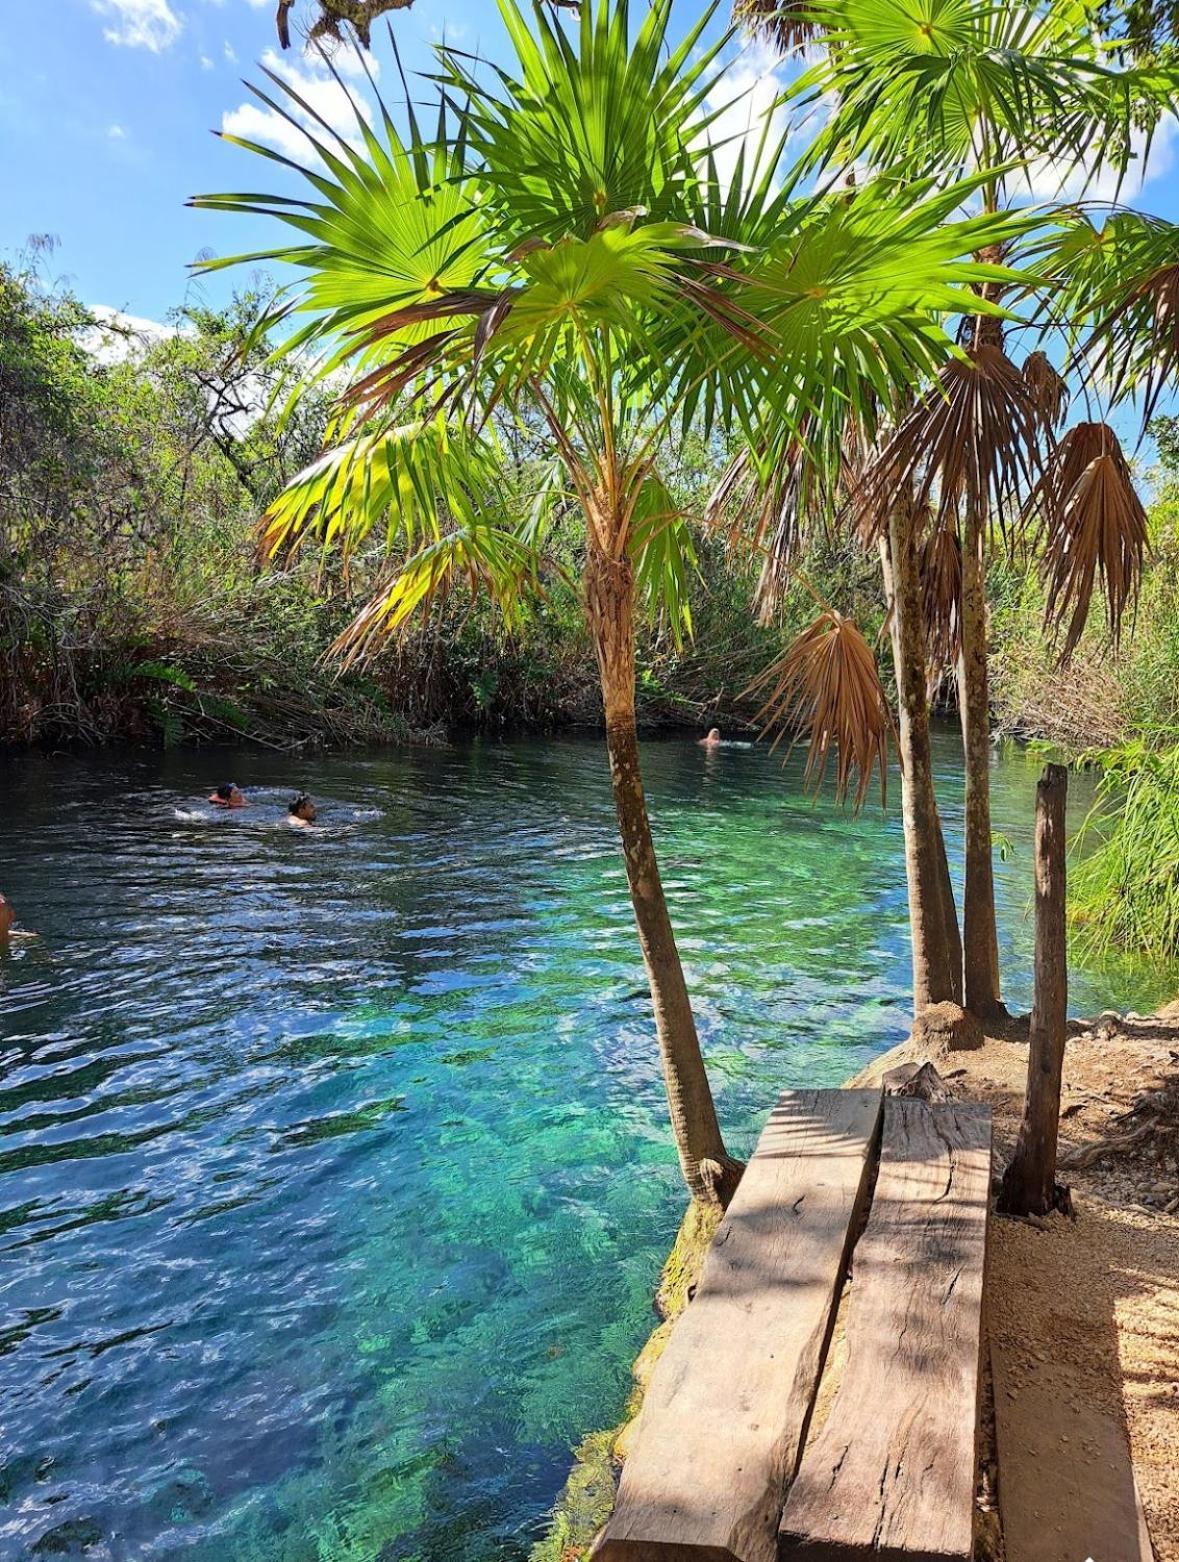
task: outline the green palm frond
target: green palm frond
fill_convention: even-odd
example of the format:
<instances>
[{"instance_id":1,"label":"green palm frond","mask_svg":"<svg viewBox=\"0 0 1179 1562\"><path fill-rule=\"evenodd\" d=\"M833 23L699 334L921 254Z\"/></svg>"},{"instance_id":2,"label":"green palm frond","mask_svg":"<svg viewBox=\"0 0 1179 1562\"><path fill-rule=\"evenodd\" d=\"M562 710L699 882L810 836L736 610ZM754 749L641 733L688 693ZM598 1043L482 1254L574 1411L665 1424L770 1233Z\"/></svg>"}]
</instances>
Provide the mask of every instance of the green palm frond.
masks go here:
<instances>
[{"instance_id":1,"label":"green palm frond","mask_svg":"<svg viewBox=\"0 0 1179 1562\"><path fill-rule=\"evenodd\" d=\"M495 603L509 628L519 625L531 597L539 591L537 554L526 538L514 529L475 519L443 532L414 551L388 583L381 588L333 644L332 651L347 667L365 658L385 635L405 629L413 618L428 612L447 597L457 578L463 580L472 593L483 592Z\"/></svg>"},{"instance_id":2,"label":"green palm frond","mask_svg":"<svg viewBox=\"0 0 1179 1562\"><path fill-rule=\"evenodd\" d=\"M1153 415L1162 392L1174 382L1179 363L1179 224L1129 211L1112 212L1101 222L1085 211L1075 211L1060 232L1033 252L1037 263L1053 284L1051 304L1052 321L1064 324L1072 346L1074 364L1099 384L1113 404L1132 396L1141 396L1144 427Z\"/></svg>"},{"instance_id":3,"label":"green palm frond","mask_svg":"<svg viewBox=\"0 0 1179 1562\"><path fill-rule=\"evenodd\" d=\"M521 548L539 548L540 530L503 511L495 420L538 417L548 432L569 495L588 523L606 502L622 529L608 547L628 549L644 595L677 635L689 630L694 561L687 521L654 473L666 446L693 423L743 434L757 478L768 479L801 447L818 471L837 472L849 428L872 428L955 354L949 318L981 308L975 289L1004 286L1012 274L971 257L1028 230L1034 215L963 217L961 209L980 183L874 182L847 193L799 195L796 173L781 174L786 143L770 116L737 161L739 178L719 178L710 107L723 100L717 49L700 44L705 18L674 46L669 37L669 0L658 0L632 32L626 0L588 0L575 26L501 0L514 60L502 70L441 50L439 122L428 136L412 114L402 132L382 105L372 122L357 103L354 135L332 132L290 85L274 75L261 100L305 130L309 156L302 167L257 145L252 149L302 178L302 195L212 195L197 205L273 217L294 239L254 256L295 271L281 308L292 331L279 351L343 389L322 458L293 482L264 519L265 546L284 554L311 541L349 551L378 542L407 563L371 610L355 644L426 606L458 574L516 601ZM505 564L480 563L485 545Z\"/></svg>"},{"instance_id":4,"label":"green palm frond","mask_svg":"<svg viewBox=\"0 0 1179 1562\"><path fill-rule=\"evenodd\" d=\"M480 167L485 200L496 221L519 242L588 238L603 221L626 212L666 221L680 211L683 189L695 179L692 148L708 127L706 104L723 75L718 61L729 35L706 46L700 42L717 8L713 0L677 46L668 41L671 0L654 0L632 36L628 0L582 5L575 38L569 36L554 13L540 4L524 9L514 0L498 2L516 57L513 67L495 71L488 81L478 62L452 49L443 52L445 86L463 99L472 163Z\"/></svg>"},{"instance_id":5,"label":"green palm frond","mask_svg":"<svg viewBox=\"0 0 1179 1562\"><path fill-rule=\"evenodd\" d=\"M1035 210L962 218L958 210L975 181L945 191L930 181L912 183L902 194L888 182L876 181L848 193L791 200L780 219L778 236L760 251L735 263L743 268L739 299L774 348L772 359L760 362L728 352L714 381L729 406L737 409L751 448L750 458L767 484L799 445L819 470L837 474L849 431L871 438L921 384L935 380L948 360L961 355L946 329L950 317L979 311L1005 317L1007 312L975 291L1012 283L1023 275L1004 266L974 260L973 253L1035 229L1042 217Z\"/></svg>"},{"instance_id":6,"label":"green palm frond","mask_svg":"<svg viewBox=\"0 0 1179 1562\"><path fill-rule=\"evenodd\" d=\"M874 166L961 171L995 166L1015 157L1026 167L1043 158L1063 182L1071 173L1092 174L1104 165L1125 172L1134 156L1135 131L1149 132L1176 99L1179 75L1162 68L1116 69L1105 57L1084 7L1072 3L995 5L986 0L814 0L811 9L827 45L824 58L802 77L796 92L802 102L836 101L837 108L811 150L810 166L867 162Z\"/></svg>"},{"instance_id":7,"label":"green palm frond","mask_svg":"<svg viewBox=\"0 0 1179 1562\"><path fill-rule=\"evenodd\" d=\"M635 582L653 617L664 617L677 648L692 632L691 593L698 571L697 556L691 528L680 507L659 476L651 472L645 479L632 512L629 551L635 563Z\"/></svg>"},{"instance_id":8,"label":"green palm frond","mask_svg":"<svg viewBox=\"0 0 1179 1562\"><path fill-rule=\"evenodd\" d=\"M247 193L197 196L189 203L198 208L268 216L299 234L299 243L207 261L199 269L209 271L244 263L268 263L296 268L298 275L288 313L311 319L286 342L288 352L326 344L352 352L354 340L386 315L478 286L492 260L483 213L463 179L462 137L452 136L447 118L441 115L435 140L426 140L411 113L409 138L404 140L382 102L377 133L356 103L357 137L351 141L328 129L307 128L311 111L290 82L269 72L276 96L251 86L256 96L306 137L309 161L302 165L260 144L229 135L222 137L297 174L311 188L312 198ZM428 328L421 323L407 324L405 341L420 340Z\"/></svg>"},{"instance_id":9,"label":"green palm frond","mask_svg":"<svg viewBox=\"0 0 1179 1562\"><path fill-rule=\"evenodd\" d=\"M263 544L270 555L287 554L310 538L349 554L376 536L385 548L413 548L439 537L443 515L467 525L475 525L500 487L501 464L498 451L490 435L471 436L464 428L450 428L441 417L365 428L328 448L319 459L298 475L276 498L261 520Z\"/></svg>"}]
</instances>

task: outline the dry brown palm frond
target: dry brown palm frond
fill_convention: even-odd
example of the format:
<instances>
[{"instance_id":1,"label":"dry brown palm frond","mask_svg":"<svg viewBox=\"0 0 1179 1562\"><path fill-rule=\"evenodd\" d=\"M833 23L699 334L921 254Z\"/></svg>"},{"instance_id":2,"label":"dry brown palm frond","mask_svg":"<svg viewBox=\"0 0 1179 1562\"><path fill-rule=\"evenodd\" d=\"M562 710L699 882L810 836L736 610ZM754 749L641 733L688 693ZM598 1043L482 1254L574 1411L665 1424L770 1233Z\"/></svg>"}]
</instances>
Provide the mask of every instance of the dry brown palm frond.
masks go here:
<instances>
[{"instance_id":1,"label":"dry brown palm frond","mask_svg":"<svg viewBox=\"0 0 1179 1562\"><path fill-rule=\"evenodd\" d=\"M770 42L783 54L799 50L816 38L821 30L818 19L807 0L734 0L732 16L735 22Z\"/></svg>"},{"instance_id":2,"label":"dry brown palm frond","mask_svg":"<svg viewBox=\"0 0 1179 1562\"><path fill-rule=\"evenodd\" d=\"M801 448L795 448L791 458L783 462L766 482L761 479L747 450L738 455L724 472L709 501L705 515L712 524L724 518L728 527L730 547L747 546L763 558L754 603L759 623L769 622L787 587L791 567L811 522L817 518L813 490L809 481L807 461Z\"/></svg>"},{"instance_id":3,"label":"dry brown palm frond","mask_svg":"<svg viewBox=\"0 0 1179 1562\"><path fill-rule=\"evenodd\" d=\"M1070 399L1066 380L1058 372L1044 352L1035 350L1024 361L1023 376L1037 413L1046 428L1055 428L1063 419Z\"/></svg>"},{"instance_id":4,"label":"dry brown palm frond","mask_svg":"<svg viewBox=\"0 0 1179 1562\"><path fill-rule=\"evenodd\" d=\"M756 718L766 733L774 732L774 747L788 734L792 746L805 737L810 743L803 784L815 790L821 786L831 753L835 749L835 789L837 801L846 800L856 774L854 808L863 806L875 767L879 769L882 806L886 800L889 733L893 730L892 716L871 648L854 622L827 607L745 691L764 697Z\"/></svg>"},{"instance_id":5,"label":"dry brown palm frond","mask_svg":"<svg viewBox=\"0 0 1179 1562\"><path fill-rule=\"evenodd\" d=\"M1029 508L1038 512L1044 540L1042 567L1046 588L1046 625L1055 634L1068 619L1060 663L1067 664L1085 628L1095 584L1100 581L1105 596L1107 628L1116 648L1125 616L1135 605L1148 543L1146 512L1136 491L1130 469L1115 433L1103 423L1078 423L1059 442L1055 458L1030 498Z\"/></svg>"},{"instance_id":6,"label":"dry brown palm frond","mask_svg":"<svg viewBox=\"0 0 1179 1562\"><path fill-rule=\"evenodd\" d=\"M922 547L920 564L922 580L923 610L930 667L939 673L957 662L961 647L961 598L962 576L961 544L957 528L948 518L928 527Z\"/></svg>"},{"instance_id":7,"label":"dry brown palm frond","mask_svg":"<svg viewBox=\"0 0 1179 1562\"><path fill-rule=\"evenodd\" d=\"M1145 398L1144 417L1149 420L1163 388L1169 382L1179 356L1179 264L1161 267L1138 288L1138 295L1152 307L1154 328L1150 365L1144 378Z\"/></svg>"},{"instance_id":8,"label":"dry brown palm frond","mask_svg":"<svg viewBox=\"0 0 1179 1562\"><path fill-rule=\"evenodd\" d=\"M1092 360L1095 373L1107 379L1117 400L1132 389L1141 396L1143 426L1152 419L1162 394L1172 382L1179 362L1179 264L1160 265L1115 303L1095 329L1086 349Z\"/></svg>"},{"instance_id":9,"label":"dry brown palm frond","mask_svg":"<svg viewBox=\"0 0 1179 1562\"><path fill-rule=\"evenodd\" d=\"M1001 346L986 341L972 346L942 369L938 386L916 405L885 444L858 486L853 502L857 521L866 538L882 536L898 490L912 487L918 504L935 502L938 521L958 511L994 519L1001 525L1042 473L1046 427L1028 383Z\"/></svg>"},{"instance_id":10,"label":"dry brown palm frond","mask_svg":"<svg viewBox=\"0 0 1179 1562\"><path fill-rule=\"evenodd\" d=\"M863 459L858 436L851 424L844 434L837 473L825 479L820 476L821 461L807 445L810 430L806 424L768 477L761 473L748 446L739 453L724 471L705 508L705 519L709 525L727 524L731 546L749 548L762 557L762 566L753 599L758 623L769 624L780 606L790 582L792 567L807 536L828 525L850 494L854 475Z\"/></svg>"}]
</instances>

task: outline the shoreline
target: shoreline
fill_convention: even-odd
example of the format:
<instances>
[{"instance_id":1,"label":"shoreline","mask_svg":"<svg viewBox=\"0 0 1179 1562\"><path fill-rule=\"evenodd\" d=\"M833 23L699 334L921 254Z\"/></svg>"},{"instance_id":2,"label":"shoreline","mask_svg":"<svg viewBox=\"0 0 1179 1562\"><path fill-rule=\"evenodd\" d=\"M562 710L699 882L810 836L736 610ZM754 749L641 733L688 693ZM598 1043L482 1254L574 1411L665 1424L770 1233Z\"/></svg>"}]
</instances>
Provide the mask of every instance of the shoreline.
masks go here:
<instances>
[{"instance_id":1,"label":"shoreline","mask_svg":"<svg viewBox=\"0 0 1179 1562\"><path fill-rule=\"evenodd\" d=\"M987 1283L986 1394L976 1504L977 1562L1030 1562L1048 1524L1060 1533L1059 1554L1144 1558L1179 1562L1179 1068L1179 1001L1150 1016L1103 1014L1094 1021L1070 1023L1061 1118L1061 1176L1072 1185L1076 1214L1023 1221L992 1218ZM583 1562L614 1501L618 1469L651 1372L699 1274L717 1223L688 1208L660 1277L655 1304L661 1320L634 1362L632 1387L619 1425L589 1434L574 1452L572 1468L529 1562ZM992 1107L997 1164L1011 1151L1021 1109L1028 1049L1015 1028L972 1051L934 1051L910 1038L890 1048L844 1082L841 1088L878 1084L886 1070L904 1062L932 1060L954 1095ZM840 1367L837 1326L819 1392L829 1397Z\"/></svg>"}]
</instances>

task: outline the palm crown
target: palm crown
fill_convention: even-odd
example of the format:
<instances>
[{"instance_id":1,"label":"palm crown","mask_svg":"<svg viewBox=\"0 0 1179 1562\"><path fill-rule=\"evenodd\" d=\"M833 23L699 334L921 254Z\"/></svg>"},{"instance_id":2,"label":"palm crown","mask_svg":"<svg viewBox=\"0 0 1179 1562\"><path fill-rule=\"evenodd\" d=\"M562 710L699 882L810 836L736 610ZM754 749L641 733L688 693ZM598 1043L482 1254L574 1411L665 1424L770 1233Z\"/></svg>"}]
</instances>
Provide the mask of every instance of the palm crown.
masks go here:
<instances>
[{"instance_id":1,"label":"palm crown","mask_svg":"<svg viewBox=\"0 0 1179 1562\"><path fill-rule=\"evenodd\" d=\"M302 241L243 258L295 265L302 275L286 305L296 325L284 350L319 353L322 374L346 372L351 381L329 432L328 453L281 497L266 518L270 546L284 547L309 528L320 540L354 546L378 528L410 554L409 573L364 620L396 626L452 565L472 568L512 605L525 558L542 540L554 500L569 491L591 523L604 504L619 513L619 531L604 544L643 552L663 528L630 526L630 516L666 507L666 491L649 494L662 442L692 417L743 432L765 461L803 428L834 452L849 415L870 419L915 377L932 373L954 351L942 320L969 304L968 287L1000 272L969 257L1014 225L987 218L950 220L965 191L924 185L901 200L882 184L841 196L796 198L774 180L782 146L764 141L743 154L727 187L715 171L708 106L720 92L716 50L698 47L704 21L668 53L666 0L647 12L631 44L626 3L586 6L574 40L540 8L528 20L513 0L500 6L518 59L485 85L474 63L452 52L441 56L444 95L463 106L443 113L429 140L411 113L405 140L383 107L377 131L358 110L356 140L309 131L308 197L202 196L201 206L270 212ZM497 503L496 417L527 405L546 421L563 475L522 522ZM670 567L678 552L660 535L660 554ZM682 571L666 575L678 609ZM272 109L289 113L280 96L259 92ZM271 79L306 112L291 87Z\"/></svg>"},{"instance_id":2,"label":"palm crown","mask_svg":"<svg viewBox=\"0 0 1179 1562\"><path fill-rule=\"evenodd\" d=\"M733 179L721 181L713 138L724 41L703 44L707 15L677 47L668 47L669 0L656 0L632 34L626 0L588 0L569 33L544 7L499 0L515 61L495 71L452 51L439 51L439 124L429 139L410 112L404 139L383 107L375 130L357 105L355 139L308 132L314 165L300 169L308 194L204 196L199 205L271 214L299 240L247 258L294 266L299 274L281 307L292 329L282 351L312 356L319 374L346 380L323 456L274 501L263 521L268 548L360 546L379 538L397 565L344 640L344 651L361 653L380 630L398 627L461 574L515 616L537 582L546 539L557 519L578 521L585 614L600 673L613 792L635 917L648 974L681 1165L694 1196L726 1198L736 1170L724 1151L658 869L640 776L635 719L635 618L641 597L667 615L677 633L690 624L690 522L660 476L660 461L688 425L742 440L757 474L804 446L814 462L837 461L848 426L867 425L956 353L946 317L980 306L973 290L1010 280L1007 271L971 256L1027 228L1025 216L955 216L978 182L872 184L854 191L798 197L778 176L784 145L766 130L738 155ZM506 485L498 436L511 419L544 429L550 457L525 496ZM313 111L272 76L305 118ZM282 114L281 96L259 95Z\"/></svg>"}]
</instances>

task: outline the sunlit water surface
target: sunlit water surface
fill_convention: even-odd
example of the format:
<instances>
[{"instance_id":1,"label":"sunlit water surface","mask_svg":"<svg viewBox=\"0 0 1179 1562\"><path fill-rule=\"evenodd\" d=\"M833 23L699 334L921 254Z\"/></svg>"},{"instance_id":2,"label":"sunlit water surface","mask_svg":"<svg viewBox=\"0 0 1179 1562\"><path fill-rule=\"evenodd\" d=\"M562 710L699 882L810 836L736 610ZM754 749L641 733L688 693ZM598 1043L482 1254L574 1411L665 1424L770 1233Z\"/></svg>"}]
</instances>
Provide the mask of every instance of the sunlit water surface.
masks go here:
<instances>
[{"instance_id":1,"label":"sunlit water surface","mask_svg":"<svg viewBox=\"0 0 1179 1562\"><path fill-rule=\"evenodd\" d=\"M17 759L0 766L6 807L0 883L39 937L0 959L0 1556L209 1562L520 1562L537 1536L581 1435L618 1419L632 1358L652 1325L651 1288L683 1207L598 743L536 741L289 761L273 755ZM669 891L718 1102L734 1150L748 1150L777 1090L788 1084L836 1084L905 1032L909 970L899 821L870 809L857 821L801 798L797 766L741 746L710 753L678 739L647 746L649 790ZM1007 996L1026 1008L1031 930L1026 913L1035 765L1012 751L995 757L995 825L1013 845L998 871ZM1073 965L1073 1012L1149 1004L1179 989L1179 972ZM289 787L307 787L322 801L321 829L304 835L281 823ZM218 815L200 799L230 769L254 796L248 812ZM961 844L957 747L940 740L951 849Z\"/></svg>"}]
</instances>

